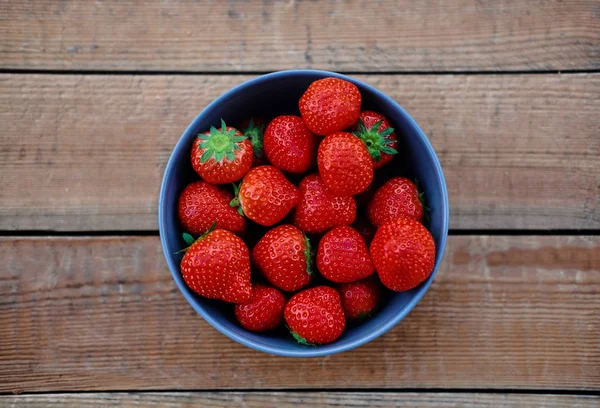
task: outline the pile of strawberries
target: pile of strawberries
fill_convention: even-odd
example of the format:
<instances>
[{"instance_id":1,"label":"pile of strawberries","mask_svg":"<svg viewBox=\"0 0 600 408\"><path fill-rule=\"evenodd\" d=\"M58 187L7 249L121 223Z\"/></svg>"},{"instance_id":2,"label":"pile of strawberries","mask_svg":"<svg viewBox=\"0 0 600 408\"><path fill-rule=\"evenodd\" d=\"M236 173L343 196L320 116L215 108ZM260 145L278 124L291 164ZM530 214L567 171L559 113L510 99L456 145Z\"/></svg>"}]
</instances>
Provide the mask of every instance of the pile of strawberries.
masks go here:
<instances>
[{"instance_id":1,"label":"pile of strawberries","mask_svg":"<svg viewBox=\"0 0 600 408\"><path fill-rule=\"evenodd\" d=\"M374 182L375 172L393 159L398 149L397 135L385 116L372 111L361 111L361 94L355 84L336 78L326 78L312 82L299 101L300 116L285 115L274 118L266 127L262 119L252 118L235 129L224 123L198 135L191 150L191 164L202 180L188 184L179 197L178 215L189 246L181 262L181 273L188 287L200 296L234 303L234 315L242 326L251 331L273 330L285 323L293 336L302 344L325 344L335 341L346 328L346 319L361 319L370 316L380 303L384 290L403 291L414 288L429 277L434 268L435 246L432 236L422 223L426 212L416 185L406 178L398 177ZM357 218L357 211L367 214Z\"/></svg>"}]
</instances>

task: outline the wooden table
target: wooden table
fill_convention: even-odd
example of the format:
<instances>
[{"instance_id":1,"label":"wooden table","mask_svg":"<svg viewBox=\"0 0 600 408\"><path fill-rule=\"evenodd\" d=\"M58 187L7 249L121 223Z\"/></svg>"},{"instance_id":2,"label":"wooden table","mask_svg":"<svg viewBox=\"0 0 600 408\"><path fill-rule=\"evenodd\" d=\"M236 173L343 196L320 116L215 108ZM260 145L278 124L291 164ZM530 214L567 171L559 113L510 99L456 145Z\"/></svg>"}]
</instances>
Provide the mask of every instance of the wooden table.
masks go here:
<instances>
[{"instance_id":1,"label":"wooden table","mask_svg":"<svg viewBox=\"0 0 600 408\"><path fill-rule=\"evenodd\" d=\"M136 1L4 1L0 1L0 387L0 406L21 407L85 406L287 406L598 407L600 386L600 2L596 0L456 1L166 1L143 4ZM196 314L175 287L162 255L157 229L157 203L160 181L172 148L189 122L213 99L233 86L264 72L301 67L328 69L352 74L391 95L415 117L433 144L444 167L451 201L451 231L444 262L429 292L411 314L386 335L356 350L324 358L294 359L271 356L243 347L220 334Z\"/></svg>"}]
</instances>

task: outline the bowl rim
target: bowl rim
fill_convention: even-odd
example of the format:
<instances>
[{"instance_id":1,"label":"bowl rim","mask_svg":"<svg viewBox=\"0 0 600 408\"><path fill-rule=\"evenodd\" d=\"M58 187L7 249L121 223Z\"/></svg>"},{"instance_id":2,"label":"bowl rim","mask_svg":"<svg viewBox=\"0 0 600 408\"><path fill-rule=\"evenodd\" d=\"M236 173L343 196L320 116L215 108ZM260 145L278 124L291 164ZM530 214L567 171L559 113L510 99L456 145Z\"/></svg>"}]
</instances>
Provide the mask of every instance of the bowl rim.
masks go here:
<instances>
[{"instance_id":1,"label":"bowl rim","mask_svg":"<svg viewBox=\"0 0 600 408\"><path fill-rule=\"evenodd\" d=\"M425 134L415 121L400 104L378 89L358 79L337 73L323 70L295 69L273 72L255 77L239 84L230 89L218 97L204 108L185 129L172 151L163 175L160 191L158 207L159 234L164 255L171 274L178 288L195 311L212 326L227 337L250 348L274 355L292 357L314 357L331 355L356 348L371 341L387 332L405 317L418 303L427 291L439 269L445 249L448 234L449 220L449 206L447 188L440 162L431 144ZM166 234L166 210L164 204L168 180L175 166L174 153L187 147L187 136L212 108L247 88L275 79L299 75L316 75L324 77L335 77L349 81L374 94L379 98L384 100L405 117L410 125L416 130L433 162L438 183L441 187L443 208L442 219L443 231L436 254L441 253L439 260L436 264L431 275L418 289L411 299L402 309L397 311L389 320L369 333L358 339L341 345L334 343L320 347L308 347L304 350L291 350L280 347L264 344L259 344L251 340L241 337L222 324L218 319L214 318L185 290L183 280L179 282L174 274L180 274L180 269L169 252Z\"/></svg>"}]
</instances>

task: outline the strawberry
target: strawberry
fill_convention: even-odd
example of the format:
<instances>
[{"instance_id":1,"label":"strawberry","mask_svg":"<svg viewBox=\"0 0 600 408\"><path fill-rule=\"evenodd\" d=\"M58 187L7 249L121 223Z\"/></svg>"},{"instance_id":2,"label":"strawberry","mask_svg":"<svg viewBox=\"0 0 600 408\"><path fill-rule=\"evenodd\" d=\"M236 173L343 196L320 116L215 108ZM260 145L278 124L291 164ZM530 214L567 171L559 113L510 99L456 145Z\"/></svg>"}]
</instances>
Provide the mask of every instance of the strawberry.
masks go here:
<instances>
[{"instance_id":1,"label":"strawberry","mask_svg":"<svg viewBox=\"0 0 600 408\"><path fill-rule=\"evenodd\" d=\"M325 278L331 281L338 283L354 282L373 274L374 268L370 255L364 240L360 234L354 229L348 226L338 226L325 234L319 242L316 260L318 269Z\"/></svg>"},{"instance_id":2,"label":"strawberry","mask_svg":"<svg viewBox=\"0 0 600 408\"><path fill-rule=\"evenodd\" d=\"M380 283L373 275L367 278L356 282L340 284L339 290L342 304L345 314L348 319L359 319L369 316L379 304L381 299L381 290Z\"/></svg>"},{"instance_id":3,"label":"strawberry","mask_svg":"<svg viewBox=\"0 0 600 408\"><path fill-rule=\"evenodd\" d=\"M276 167L266 165L252 168L245 176L239 189L236 193L237 197L229 204L234 207L239 207L239 211L250 219L259 224L265 226L271 226L282 220L288 213L295 206L299 199L299 191Z\"/></svg>"},{"instance_id":4,"label":"strawberry","mask_svg":"<svg viewBox=\"0 0 600 408\"><path fill-rule=\"evenodd\" d=\"M422 222L424 215L424 209L419 192L416 185L408 179L403 177L396 177L389 180L382 186L378 189L370 202L367 210L370 221L374 224L378 226L394 218L402 216L407 217Z\"/></svg>"},{"instance_id":5,"label":"strawberry","mask_svg":"<svg viewBox=\"0 0 600 408\"><path fill-rule=\"evenodd\" d=\"M299 108L302 118L310 130L318 135L325 135L345 129L353 125L358 119L360 113L361 101L361 95L359 90L353 83L337 78L326 78L313 82L302 96L299 102Z\"/></svg>"},{"instance_id":6,"label":"strawberry","mask_svg":"<svg viewBox=\"0 0 600 408\"><path fill-rule=\"evenodd\" d=\"M252 146L249 140L235 128L226 126L225 122L221 119L221 129L211 127L209 131L199 134L192 147L191 156L192 165L195 171L207 182L213 184L227 184L240 180L248 171L252 165L253 155Z\"/></svg>"},{"instance_id":7,"label":"strawberry","mask_svg":"<svg viewBox=\"0 0 600 408\"><path fill-rule=\"evenodd\" d=\"M233 199L233 195L222 187L209 184L203 181L199 181L190 184L184 189L179 198L178 211L179 219L181 224L185 230L192 234L197 235L203 234L210 228L213 223L216 223L216 228L228 230L238 234L244 233L246 226L245 218L229 205L230 201Z\"/></svg>"},{"instance_id":8,"label":"strawberry","mask_svg":"<svg viewBox=\"0 0 600 408\"><path fill-rule=\"evenodd\" d=\"M340 196L353 196L365 191L373 179L374 172L372 159L364 143L350 133L338 132L326 136L319 146L317 160L319 172L328 189L334 194Z\"/></svg>"},{"instance_id":9,"label":"strawberry","mask_svg":"<svg viewBox=\"0 0 600 408\"><path fill-rule=\"evenodd\" d=\"M265 132L264 139L264 147L266 155L271 164L281 170L293 173L305 173L316 161L316 153L319 141L318 137L309 130L300 117L289 115L276 117L268 126Z\"/></svg>"},{"instance_id":10,"label":"strawberry","mask_svg":"<svg viewBox=\"0 0 600 408\"><path fill-rule=\"evenodd\" d=\"M436 251L434 240L428 230L420 222L404 217L399 217L391 220L380 226L376 233L370 248L370 253L380 280L388 288L395 291L404 291L416 287L430 276L434 268Z\"/></svg>"},{"instance_id":11,"label":"strawberry","mask_svg":"<svg viewBox=\"0 0 600 408\"><path fill-rule=\"evenodd\" d=\"M394 154L397 154L398 143L396 134L387 119L382 114L371 111L365 111L360 113L358 123L354 127L353 134L362 140L365 144L374 162L374 169L378 169L392 160Z\"/></svg>"},{"instance_id":12,"label":"strawberry","mask_svg":"<svg viewBox=\"0 0 600 408\"><path fill-rule=\"evenodd\" d=\"M353 197L337 197L327 190L323 181L317 173L306 177L300 182L299 189L300 198L293 214L293 224L305 232L310 233L322 233L335 226L342 225L349 225L355 220L356 214L356 204Z\"/></svg>"},{"instance_id":13,"label":"strawberry","mask_svg":"<svg viewBox=\"0 0 600 408\"><path fill-rule=\"evenodd\" d=\"M292 225L281 225L267 232L252 250L252 259L269 282L273 285L285 291L295 291L305 286L310 282L312 273L312 258L310 241L299 229Z\"/></svg>"},{"instance_id":14,"label":"strawberry","mask_svg":"<svg viewBox=\"0 0 600 408\"><path fill-rule=\"evenodd\" d=\"M283 314L286 302L285 296L278 290L274 288L259 284L254 284L252 291L252 297L250 301L246 303L236 304L234 307L234 313L239 323L248 330L257 332L271 330L275 329L283 323Z\"/></svg>"},{"instance_id":15,"label":"strawberry","mask_svg":"<svg viewBox=\"0 0 600 408\"><path fill-rule=\"evenodd\" d=\"M318 286L318 287L307 289L293 296L288 302L284 311L284 317L288 326L294 337L300 344L326 344L335 341L343 332L346 324L344 312L342 308L341 301L339 294L335 289L325 286Z\"/></svg>"},{"instance_id":16,"label":"strawberry","mask_svg":"<svg viewBox=\"0 0 600 408\"><path fill-rule=\"evenodd\" d=\"M362 216L357 217L355 221L352 226L363 238L368 247L372 241L375 235L377 229L366 217Z\"/></svg>"},{"instance_id":17,"label":"strawberry","mask_svg":"<svg viewBox=\"0 0 600 408\"><path fill-rule=\"evenodd\" d=\"M260 165L266 164L264 149L264 138L265 120L259 117L251 117L250 119L246 120L240 124L239 128L241 131L248 139L252 145L253 149L253 167L256 167Z\"/></svg>"},{"instance_id":18,"label":"strawberry","mask_svg":"<svg viewBox=\"0 0 600 408\"><path fill-rule=\"evenodd\" d=\"M248 248L242 240L230 231L218 229L208 232L190 245L181 262L181 272L185 282L195 293L208 298L223 300L227 302L240 303L250 301L252 294L250 260Z\"/></svg>"}]
</instances>

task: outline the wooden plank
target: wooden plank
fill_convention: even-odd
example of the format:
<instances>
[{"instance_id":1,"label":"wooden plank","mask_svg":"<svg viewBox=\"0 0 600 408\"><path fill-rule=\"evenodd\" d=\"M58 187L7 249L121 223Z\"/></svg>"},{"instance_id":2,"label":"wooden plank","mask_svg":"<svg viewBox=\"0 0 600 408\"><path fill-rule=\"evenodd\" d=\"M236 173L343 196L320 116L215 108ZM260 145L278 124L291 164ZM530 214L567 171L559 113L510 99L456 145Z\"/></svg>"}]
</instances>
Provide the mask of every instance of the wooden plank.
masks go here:
<instances>
[{"instance_id":1,"label":"wooden plank","mask_svg":"<svg viewBox=\"0 0 600 408\"><path fill-rule=\"evenodd\" d=\"M600 389L600 295L600 237L535 237L505 236L451 237L443 265L427 295L402 323L380 338L358 349L325 358L291 359L263 354L235 343L212 328L193 311L176 288L165 265L157 237L44 237L4 238L0 239L0 366L0 392L29 392L89 390L181 389L376 388L560 389L583 390Z\"/></svg>"},{"instance_id":2,"label":"wooden plank","mask_svg":"<svg viewBox=\"0 0 600 408\"><path fill-rule=\"evenodd\" d=\"M140 404L146 407L195 407L228 408L232 407L249 408L294 408L299 406L319 408L348 406L386 408L396 407L451 408L462 407L467 408L486 407L495 408L499 407L508 408L597 408L600 404L598 397L590 396L513 394L478 394L474 393L458 394L451 393L343 392L201 392L163 393L120 393L29 395L0 397L0 404L13 408L26 407L31 408L80 407L84 406L103 407L138 408Z\"/></svg>"},{"instance_id":3,"label":"wooden plank","mask_svg":"<svg viewBox=\"0 0 600 408\"><path fill-rule=\"evenodd\" d=\"M0 230L155 230L159 188L165 165L180 134L203 107L223 92L250 77L244 76L146 76L6 75L0 77ZM441 160L449 188L452 228L530 228L600 229L600 167L596 164L600 153L600 124L596 118L600 109L600 74L572 75L415 76L393 75L357 76L381 89L397 100L415 117L431 140Z\"/></svg>"},{"instance_id":4,"label":"wooden plank","mask_svg":"<svg viewBox=\"0 0 600 408\"><path fill-rule=\"evenodd\" d=\"M597 0L546 0L520 1L432 0L416 2L408 0L360 1L219 1L192 1L140 3L132 0L95 2L76 0L56 2L29 1L25 2L6 1L0 2L0 68L52 69L216 71L263 71L303 67L350 71L556 70L600 68L600 17Z\"/></svg>"}]
</instances>

